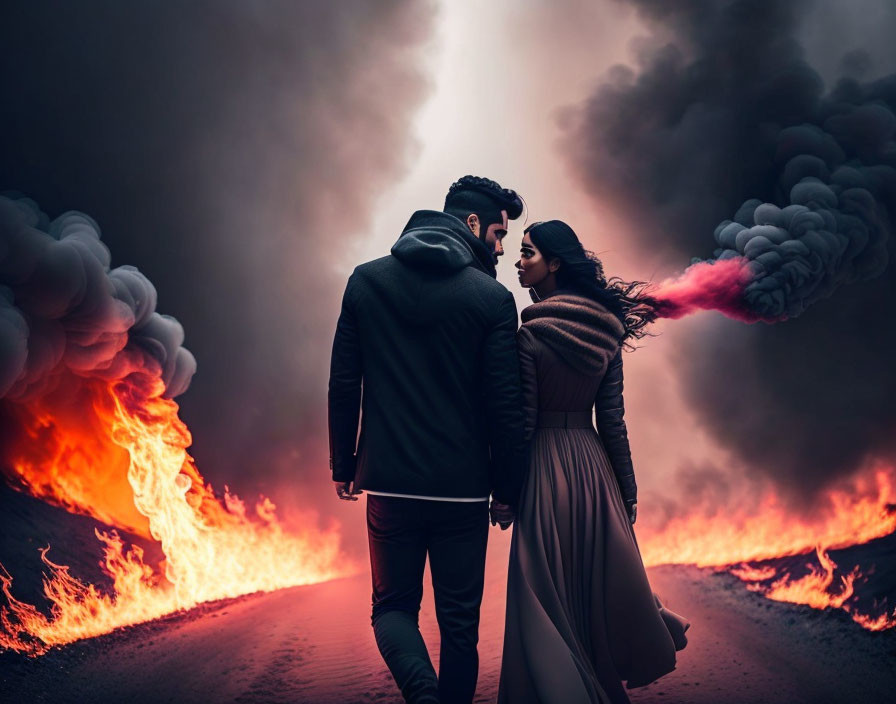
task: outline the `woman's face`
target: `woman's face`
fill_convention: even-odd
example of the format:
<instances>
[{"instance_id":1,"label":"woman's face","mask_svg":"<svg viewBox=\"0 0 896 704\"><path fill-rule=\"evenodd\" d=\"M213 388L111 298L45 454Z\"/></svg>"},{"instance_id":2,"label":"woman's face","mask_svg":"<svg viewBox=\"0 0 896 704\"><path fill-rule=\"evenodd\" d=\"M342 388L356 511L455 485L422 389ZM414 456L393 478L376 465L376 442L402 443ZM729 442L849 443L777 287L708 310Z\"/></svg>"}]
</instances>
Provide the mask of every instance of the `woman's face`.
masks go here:
<instances>
[{"instance_id":1,"label":"woman's face","mask_svg":"<svg viewBox=\"0 0 896 704\"><path fill-rule=\"evenodd\" d=\"M526 232L522 241L519 260L516 264L520 285L525 288L531 288L537 286L553 273L548 263L532 241L530 235Z\"/></svg>"}]
</instances>

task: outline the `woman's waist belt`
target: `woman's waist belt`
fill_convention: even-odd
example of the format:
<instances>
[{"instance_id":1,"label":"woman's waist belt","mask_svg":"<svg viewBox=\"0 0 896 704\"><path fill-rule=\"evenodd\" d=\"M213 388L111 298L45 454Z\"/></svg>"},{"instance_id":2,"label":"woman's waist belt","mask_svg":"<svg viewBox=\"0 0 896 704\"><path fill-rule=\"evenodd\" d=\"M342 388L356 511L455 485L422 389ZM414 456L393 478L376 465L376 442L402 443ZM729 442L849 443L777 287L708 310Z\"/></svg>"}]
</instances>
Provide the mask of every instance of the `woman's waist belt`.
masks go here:
<instances>
[{"instance_id":1,"label":"woman's waist belt","mask_svg":"<svg viewBox=\"0 0 896 704\"><path fill-rule=\"evenodd\" d=\"M561 428L576 429L593 428L592 411L540 411L538 414L537 427L542 428Z\"/></svg>"}]
</instances>

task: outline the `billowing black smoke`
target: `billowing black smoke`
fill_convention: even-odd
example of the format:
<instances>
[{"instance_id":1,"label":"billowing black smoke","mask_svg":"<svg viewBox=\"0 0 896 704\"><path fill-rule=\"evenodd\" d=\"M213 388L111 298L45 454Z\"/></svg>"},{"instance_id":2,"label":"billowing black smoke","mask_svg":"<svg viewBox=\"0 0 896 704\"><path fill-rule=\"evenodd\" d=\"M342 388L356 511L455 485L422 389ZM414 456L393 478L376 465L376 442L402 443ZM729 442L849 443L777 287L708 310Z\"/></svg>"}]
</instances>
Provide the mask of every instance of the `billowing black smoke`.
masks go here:
<instances>
[{"instance_id":1,"label":"billowing black smoke","mask_svg":"<svg viewBox=\"0 0 896 704\"><path fill-rule=\"evenodd\" d=\"M746 257L750 262L751 280L744 292L746 306L767 321L800 315L809 305L832 294L840 285L873 278L884 272L888 263L887 243L893 229L888 215L896 208L896 119L891 108L896 104L896 76L865 88L853 83L842 83L820 111L827 114L822 127L806 124L784 128L778 136L775 162L783 165L777 186L780 206L755 199L746 200L732 220L724 220L715 230L715 259Z\"/></svg>"},{"instance_id":2,"label":"billowing black smoke","mask_svg":"<svg viewBox=\"0 0 896 704\"><path fill-rule=\"evenodd\" d=\"M111 380L122 379L134 372L157 373L165 384L165 395L172 398L186 390L196 369L195 358L183 346L184 330L174 318L156 313L157 290L134 266L123 266L110 270L110 252L100 240L99 226L88 216L72 210L51 221L30 199L0 196L0 399L24 403L52 390L65 373Z\"/></svg>"},{"instance_id":3,"label":"billowing black smoke","mask_svg":"<svg viewBox=\"0 0 896 704\"><path fill-rule=\"evenodd\" d=\"M0 192L11 188L31 196L51 217L73 209L87 213L99 223L114 266L133 264L157 287L160 309L180 320L200 367L188 391L177 399L194 441L191 453L216 488L226 483L243 496L271 492L283 483L330 490L326 459L326 376L330 344L345 280L357 258L351 246L368 231L375 199L400 177L411 153L410 121L425 92L420 55L433 18L432 0L387 0L383 2L201 0L125 3L101 0L72 3L11 3L0 22Z\"/></svg>"},{"instance_id":4,"label":"billowing black smoke","mask_svg":"<svg viewBox=\"0 0 896 704\"><path fill-rule=\"evenodd\" d=\"M632 234L647 248L664 251L670 273L693 258L724 258L748 256L754 278L746 293L749 304L767 318L795 317L784 324L749 326L719 318L692 337L675 336L683 386L706 426L756 468L798 491L811 491L875 458L896 458L896 406L892 402L896 379L888 354L896 343L896 318L888 308L896 301L891 232L896 203L896 118L896 75L863 82L859 74L875 64L894 65L892 49L865 46L867 53L856 53L857 43L838 46L828 38L822 52L845 54L841 75L830 90L809 63L799 37L814 4L765 0L688 0L671 4L654 0L631 0L654 34L639 44L636 69L616 67L581 109L567 136L568 151L586 187L603 203L615 203L632 224Z\"/></svg>"}]
</instances>

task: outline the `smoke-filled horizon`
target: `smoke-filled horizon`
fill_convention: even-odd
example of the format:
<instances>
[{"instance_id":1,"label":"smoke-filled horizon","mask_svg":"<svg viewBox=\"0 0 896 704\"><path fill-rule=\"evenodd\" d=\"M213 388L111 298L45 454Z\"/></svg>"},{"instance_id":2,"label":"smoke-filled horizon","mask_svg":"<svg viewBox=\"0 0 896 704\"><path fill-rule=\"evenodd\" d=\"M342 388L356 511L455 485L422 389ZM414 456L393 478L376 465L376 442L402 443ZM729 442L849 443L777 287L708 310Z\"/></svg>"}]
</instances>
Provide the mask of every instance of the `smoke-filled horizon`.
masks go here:
<instances>
[{"instance_id":1,"label":"smoke-filled horizon","mask_svg":"<svg viewBox=\"0 0 896 704\"><path fill-rule=\"evenodd\" d=\"M661 250L669 260L747 258L751 272L744 299L758 319L794 318L772 326L717 320L690 337L677 336L676 371L684 394L700 423L754 472L807 497L876 460L896 462L896 409L892 402L896 381L887 352L896 340L896 326L885 307L895 299L891 228L896 207L896 117L896 74L862 81L875 67L894 68L896 57L889 45L843 45L842 38L828 37L824 53L840 52L839 79L829 86L810 64L799 36L813 3L779 3L762 0L693 1L675 4L630 0L652 32L639 42L635 67L614 67L574 116L566 136L566 150L583 184L596 198L612 200L633 221L632 233L644 248Z\"/></svg>"},{"instance_id":2,"label":"smoke-filled horizon","mask_svg":"<svg viewBox=\"0 0 896 704\"><path fill-rule=\"evenodd\" d=\"M94 0L70 5L16 4L5 9L2 27L4 106L0 120L0 191L13 190L33 199L51 220L70 209L83 212L99 225L111 268L134 264L158 292L158 308L182 323L186 346L199 362L189 393L180 396L181 414L193 433L192 453L217 488L226 482L250 497L290 481L298 493L327 483L324 403L329 342L344 284L339 269L350 239L368 227L373 201L406 167L414 146L409 130L411 116L427 91L419 53L431 30L434 8L428 0L393 0L383 3L208 2L127 4Z\"/></svg>"},{"instance_id":3,"label":"smoke-filled horizon","mask_svg":"<svg viewBox=\"0 0 896 704\"><path fill-rule=\"evenodd\" d=\"M4 85L11 98L0 115L0 187L32 197L51 220L74 208L95 221L111 254L109 266L135 265L157 291L159 311L175 317L199 366L189 391L177 397L203 476L244 496L280 492L328 516L350 517L357 538L364 519L335 500L326 466L325 384L332 334L347 273L359 262L386 253L411 211L440 205L444 187L464 172L496 178L527 198L529 221L560 217L604 260L608 275L661 278L732 249L713 237L725 219L750 227L791 229L779 186L788 159L813 162L798 174L828 183L854 156L848 144L838 152L810 155L811 148L781 159L777 149L785 130L824 129L838 77L850 79L839 90L855 105L868 91L891 89L881 79L896 68L884 29L896 15L880 0L867 0L863 16L833 0L778 4L756 0L498 2L477 10L450 3L195 3L125 7L99 0L53 9L22 5L9 9L1 29ZM737 493L732 487L741 475L787 491L792 499L847 476L871 460L893 458L894 375L885 360L896 331L884 303L894 300L893 262L881 273L879 268L886 238L875 229L863 246L826 258L810 291L796 300L812 303L797 317L773 326L738 323L710 314L663 324L664 335L626 357L626 410L639 484L647 497L642 522L686 509L697 493L718 507ZM498 278L511 287L521 222L512 223ZM754 259L769 263L768 280L798 275L804 262L774 268L767 243ZM443 65L433 66L430 41L435 34L448 47ZM795 248L777 231L751 232L750 241L762 235L774 247ZM872 145L879 161L891 166L886 133ZM776 207L739 211L753 197ZM826 193L805 208L832 210Z\"/></svg>"}]
</instances>

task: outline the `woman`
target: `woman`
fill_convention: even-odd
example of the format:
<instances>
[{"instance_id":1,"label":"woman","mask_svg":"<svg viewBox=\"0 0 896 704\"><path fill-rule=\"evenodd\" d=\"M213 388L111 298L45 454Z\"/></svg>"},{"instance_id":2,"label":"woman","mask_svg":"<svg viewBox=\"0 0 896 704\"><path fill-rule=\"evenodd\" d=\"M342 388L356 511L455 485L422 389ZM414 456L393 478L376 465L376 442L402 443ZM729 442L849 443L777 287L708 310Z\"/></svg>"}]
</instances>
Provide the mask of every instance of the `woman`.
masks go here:
<instances>
[{"instance_id":1,"label":"woman","mask_svg":"<svg viewBox=\"0 0 896 704\"><path fill-rule=\"evenodd\" d=\"M518 338L524 396L527 440L531 439L530 467L520 499L510 554L505 637L498 702L509 704L529 702L574 704L580 702L630 702L624 687L644 686L675 668L675 652L685 646L688 621L664 608L651 590L634 534L637 494L623 414L621 348L629 339L643 336L645 327L655 317L640 283L606 282L599 259L585 251L570 226L557 220L534 224L526 229L518 265L520 283L537 302L523 311ZM591 425L594 408L598 433Z\"/></svg>"}]
</instances>

